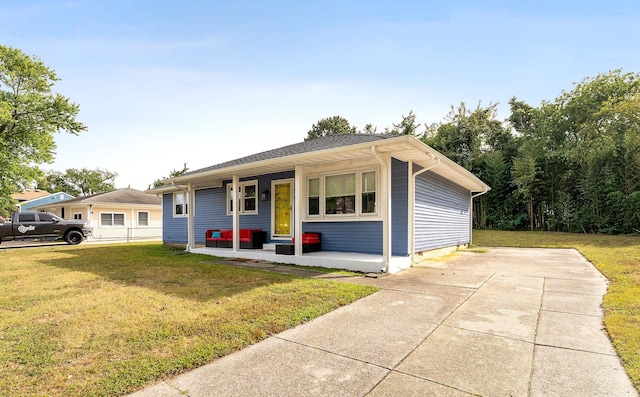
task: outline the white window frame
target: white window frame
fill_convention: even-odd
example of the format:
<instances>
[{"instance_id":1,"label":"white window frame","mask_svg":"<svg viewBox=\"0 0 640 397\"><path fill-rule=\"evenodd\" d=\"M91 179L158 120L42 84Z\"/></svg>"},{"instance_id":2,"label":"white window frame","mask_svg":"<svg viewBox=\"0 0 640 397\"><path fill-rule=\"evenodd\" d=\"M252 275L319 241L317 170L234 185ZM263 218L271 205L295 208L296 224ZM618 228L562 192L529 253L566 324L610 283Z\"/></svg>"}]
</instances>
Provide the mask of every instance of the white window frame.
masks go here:
<instances>
[{"instance_id":1,"label":"white window frame","mask_svg":"<svg viewBox=\"0 0 640 397\"><path fill-rule=\"evenodd\" d=\"M337 171L310 174L306 175L305 194L306 219L311 220L373 220L380 217L380 174L379 167L369 167L358 169L348 169ZM353 213L331 214L326 214L326 189L325 182L327 177L348 174L355 174L355 210ZM375 211L368 213L362 212L362 196L364 192L362 180L363 174L374 172L375 184L375 190L370 192L375 193ZM318 179L320 184L319 189L320 193L319 200L319 214L309 214L309 181L313 179Z\"/></svg>"},{"instance_id":2,"label":"white window frame","mask_svg":"<svg viewBox=\"0 0 640 397\"><path fill-rule=\"evenodd\" d=\"M148 211L137 211L136 219L137 221L137 227L149 227L150 219L150 212ZM146 218L146 224L144 224L144 225L140 223L140 214L143 214L141 213L145 213L147 217Z\"/></svg>"},{"instance_id":3,"label":"white window frame","mask_svg":"<svg viewBox=\"0 0 640 397\"><path fill-rule=\"evenodd\" d=\"M189 208L188 207L188 192L179 192L173 193L173 218L187 217ZM176 209L179 204L182 208L182 213L177 213ZM178 203L178 197L182 197L183 199L182 203Z\"/></svg>"},{"instance_id":4,"label":"white window frame","mask_svg":"<svg viewBox=\"0 0 640 397\"><path fill-rule=\"evenodd\" d=\"M242 181L237 184L239 191L239 195L235 197L233 201L238 204L239 214L242 215L254 215L258 214L259 201L258 180L251 180L249 181ZM245 207L245 189L250 186L254 186L254 195L253 199L255 203L255 210L247 210ZM232 198L232 192L233 184L229 182L226 187L226 214L231 215L233 214L231 206Z\"/></svg>"},{"instance_id":5,"label":"white window frame","mask_svg":"<svg viewBox=\"0 0 640 397\"><path fill-rule=\"evenodd\" d=\"M99 217L100 227L118 228L122 228L126 227L126 215L125 213L117 212L100 212ZM115 215L122 215L122 225L116 225L115 222ZM106 215L110 215L111 220L111 224L107 224L103 223L103 216Z\"/></svg>"},{"instance_id":6,"label":"white window frame","mask_svg":"<svg viewBox=\"0 0 640 397\"><path fill-rule=\"evenodd\" d=\"M82 212L74 212L73 215L73 219L76 220L81 220L83 219L82 216L83 215Z\"/></svg>"}]
</instances>

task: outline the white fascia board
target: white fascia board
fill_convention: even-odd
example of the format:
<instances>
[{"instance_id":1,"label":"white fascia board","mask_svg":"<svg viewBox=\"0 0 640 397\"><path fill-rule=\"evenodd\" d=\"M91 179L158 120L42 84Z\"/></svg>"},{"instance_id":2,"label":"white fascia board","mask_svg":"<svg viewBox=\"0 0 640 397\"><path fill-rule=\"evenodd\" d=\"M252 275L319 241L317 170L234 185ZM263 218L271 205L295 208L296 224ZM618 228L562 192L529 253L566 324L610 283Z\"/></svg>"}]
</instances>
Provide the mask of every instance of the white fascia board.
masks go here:
<instances>
[{"instance_id":1,"label":"white fascia board","mask_svg":"<svg viewBox=\"0 0 640 397\"><path fill-rule=\"evenodd\" d=\"M432 170L437 173L437 168L440 167L445 166L449 168L461 177L463 183L460 183L454 180L454 182L458 183L473 192L488 192L491 188L472 173L439 152L418 139L413 138L409 140L412 144L428 153L430 153L440 159L441 164L435 167Z\"/></svg>"},{"instance_id":2,"label":"white fascia board","mask_svg":"<svg viewBox=\"0 0 640 397\"><path fill-rule=\"evenodd\" d=\"M231 178L231 175L238 174L244 171L254 169L258 170L267 167L280 164L290 164L292 170L301 159L317 158L321 159L326 156L353 151L367 150L372 147L389 149L393 158L393 147L398 144L408 143L426 155L431 154L442 161L433 171L437 173L437 167L446 167L452 170L461 179L453 181L473 192L488 192L491 188L470 172L415 137L405 135L401 136L339 147L275 158L206 171L168 179L162 182L181 185L199 178ZM166 186L161 188L152 189L145 192L149 194L160 194L180 190L179 186Z\"/></svg>"}]
</instances>

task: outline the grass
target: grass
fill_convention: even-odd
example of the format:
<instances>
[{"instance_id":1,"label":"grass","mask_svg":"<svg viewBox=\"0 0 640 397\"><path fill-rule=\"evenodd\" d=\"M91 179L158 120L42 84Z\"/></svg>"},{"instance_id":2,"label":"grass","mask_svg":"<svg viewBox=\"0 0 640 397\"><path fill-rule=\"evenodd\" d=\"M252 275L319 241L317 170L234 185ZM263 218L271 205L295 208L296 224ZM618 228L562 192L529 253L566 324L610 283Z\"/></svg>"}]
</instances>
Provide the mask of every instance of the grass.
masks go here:
<instances>
[{"instance_id":1,"label":"grass","mask_svg":"<svg viewBox=\"0 0 640 397\"><path fill-rule=\"evenodd\" d=\"M603 302L605 326L620 357L636 389L640 390L640 236L636 235L617 236L586 234L576 234L549 232L511 232L474 230L474 245L485 246L575 248L597 267L611 282Z\"/></svg>"},{"instance_id":2,"label":"grass","mask_svg":"<svg viewBox=\"0 0 640 397\"><path fill-rule=\"evenodd\" d=\"M377 288L300 277L212 263L211 257L192 254L178 255L179 251L157 244L60 246L0 251L0 396L15 396L114 396L134 391L149 383L189 370L328 312L374 292Z\"/></svg>"}]
</instances>

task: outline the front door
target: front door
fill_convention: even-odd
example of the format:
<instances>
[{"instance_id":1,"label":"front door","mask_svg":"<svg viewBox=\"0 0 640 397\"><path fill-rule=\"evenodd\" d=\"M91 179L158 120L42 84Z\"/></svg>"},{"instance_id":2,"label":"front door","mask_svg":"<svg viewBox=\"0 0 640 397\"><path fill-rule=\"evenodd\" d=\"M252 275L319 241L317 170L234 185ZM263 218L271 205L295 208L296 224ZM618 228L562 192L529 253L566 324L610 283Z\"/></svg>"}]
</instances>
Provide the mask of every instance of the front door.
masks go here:
<instances>
[{"instance_id":1,"label":"front door","mask_svg":"<svg viewBox=\"0 0 640 397\"><path fill-rule=\"evenodd\" d=\"M272 206L273 238L289 238L293 236L293 179L282 180L272 181L272 193L273 197L272 202Z\"/></svg>"}]
</instances>

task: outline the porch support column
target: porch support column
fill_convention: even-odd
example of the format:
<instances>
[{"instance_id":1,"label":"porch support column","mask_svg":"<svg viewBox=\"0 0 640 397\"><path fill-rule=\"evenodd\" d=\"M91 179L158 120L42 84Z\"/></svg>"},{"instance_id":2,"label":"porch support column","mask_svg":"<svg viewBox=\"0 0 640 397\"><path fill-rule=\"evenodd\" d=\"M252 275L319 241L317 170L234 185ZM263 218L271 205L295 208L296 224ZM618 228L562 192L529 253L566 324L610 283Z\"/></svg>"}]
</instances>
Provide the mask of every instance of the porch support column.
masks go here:
<instances>
[{"instance_id":1,"label":"porch support column","mask_svg":"<svg viewBox=\"0 0 640 397\"><path fill-rule=\"evenodd\" d=\"M380 203L382 204L380 209L381 213L382 221L383 245L382 249L383 257L383 273L389 273L389 267L392 251L392 240L391 235L392 231L391 216L391 179L392 174L391 169L391 158L390 154L383 154L384 158L376 151L376 146L371 146L371 152L381 166L381 194Z\"/></svg>"},{"instance_id":2,"label":"porch support column","mask_svg":"<svg viewBox=\"0 0 640 397\"><path fill-rule=\"evenodd\" d=\"M383 168L384 184L383 182L385 203L383 214L383 252L384 272L388 274L392 255L392 198L391 191L392 181L391 158L389 154L384 155L385 168Z\"/></svg>"},{"instance_id":3,"label":"porch support column","mask_svg":"<svg viewBox=\"0 0 640 397\"><path fill-rule=\"evenodd\" d=\"M232 209L232 230L233 234L232 243L232 249L235 253L239 248L239 205L240 199L238 190L239 180L238 175L232 175L232 198L233 202Z\"/></svg>"},{"instance_id":4,"label":"porch support column","mask_svg":"<svg viewBox=\"0 0 640 397\"><path fill-rule=\"evenodd\" d=\"M298 165L299 166L295 166L294 177L294 196L293 200L294 214L294 222L293 220L295 241L294 248L294 253L297 257L302 255L302 218L301 214L303 197L302 196L302 167Z\"/></svg>"},{"instance_id":5,"label":"porch support column","mask_svg":"<svg viewBox=\"0 0 640 397\"><path fill-rule=\"evenodd\" d=\"M187 183L187 223L188 235L186 251L189 252L195 247L195 221L194 223L195 204L194 206L195 200L194 193L192 183Z\"/></svg>"}]
</instances>

